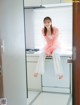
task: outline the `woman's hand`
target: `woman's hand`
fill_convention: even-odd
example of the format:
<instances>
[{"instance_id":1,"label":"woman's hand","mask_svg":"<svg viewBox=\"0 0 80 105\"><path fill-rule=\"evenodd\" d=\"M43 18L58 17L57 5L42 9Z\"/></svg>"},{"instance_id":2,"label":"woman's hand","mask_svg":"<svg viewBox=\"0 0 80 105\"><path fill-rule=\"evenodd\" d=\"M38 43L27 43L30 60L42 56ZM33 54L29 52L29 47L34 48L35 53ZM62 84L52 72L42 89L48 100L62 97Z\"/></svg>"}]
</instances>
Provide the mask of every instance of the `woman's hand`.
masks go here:
<instances>
[{"instance_id":1,"label":"woman's hand","mask_svg":"<svg viewBox=\"0 0 80 105\"><path fill-rule=\"evenodd\" d=\"M54 49L50 47L45 51L45 52L47 56L51 56L53 52Z\"/></svg>"}]
</instances>

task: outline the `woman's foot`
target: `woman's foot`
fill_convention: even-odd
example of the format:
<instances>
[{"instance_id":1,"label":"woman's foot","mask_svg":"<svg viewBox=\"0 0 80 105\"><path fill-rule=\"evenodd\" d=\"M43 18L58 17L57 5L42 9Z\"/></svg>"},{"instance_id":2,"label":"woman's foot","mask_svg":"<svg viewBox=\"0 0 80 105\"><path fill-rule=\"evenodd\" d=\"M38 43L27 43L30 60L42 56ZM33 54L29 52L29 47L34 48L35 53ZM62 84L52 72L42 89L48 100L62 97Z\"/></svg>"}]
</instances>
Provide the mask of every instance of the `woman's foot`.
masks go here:
<instances>
[{"instance_id":1,"label":"woman's foot","mask_svg":"<svg viewBox=\"0 0 80 105\"><path fill-rule=\"evenodd\" d=\"M34 77L37 77L38 75L38 73L34 73Z\"/></svg>"},{"instance_id":2,"label":"woman's foot","mask_svg":"<svg viewBox=\"0 0 80 105\"><path fill-rule=\"evenodd\" d=\"M63 75L58 75L58 79L63 79Z\"/></svg>"}]
</instances>

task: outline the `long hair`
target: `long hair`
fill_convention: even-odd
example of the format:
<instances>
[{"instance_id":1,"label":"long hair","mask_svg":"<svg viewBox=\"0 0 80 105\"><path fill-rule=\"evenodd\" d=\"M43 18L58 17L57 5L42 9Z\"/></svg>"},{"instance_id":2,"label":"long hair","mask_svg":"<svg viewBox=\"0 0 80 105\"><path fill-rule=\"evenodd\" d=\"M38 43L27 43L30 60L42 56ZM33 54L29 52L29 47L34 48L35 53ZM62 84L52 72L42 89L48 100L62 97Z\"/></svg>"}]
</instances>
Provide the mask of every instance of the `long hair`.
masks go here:
<instances>
[{"instance_id":1,"label":"long hair","mask_svg":"<svg viewBox=\"0 0 80 105\"><path fill-rule=\"evenodd\" d=\"M46 20L50 20L52 22L52 21L50 17L45 17L43 21L44 23L45 21ZM44 33L46 37L47 32L47 28L45 26L44 29ZM50 30L51 28L51 34L53 34L53 28L51 23Z\"/></svg>"}]
</instances>

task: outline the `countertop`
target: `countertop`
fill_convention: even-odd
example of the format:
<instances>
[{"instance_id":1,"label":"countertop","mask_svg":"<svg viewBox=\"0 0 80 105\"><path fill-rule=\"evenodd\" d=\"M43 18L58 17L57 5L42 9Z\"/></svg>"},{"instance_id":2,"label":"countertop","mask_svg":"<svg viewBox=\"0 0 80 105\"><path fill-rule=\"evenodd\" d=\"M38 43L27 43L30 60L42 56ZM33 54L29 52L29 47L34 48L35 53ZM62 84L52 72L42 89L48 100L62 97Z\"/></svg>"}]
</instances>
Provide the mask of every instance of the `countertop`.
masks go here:
<instances>
[{"instance_id":1,"label":"countertop","mask_svg":"<svg viewBox=\"0 0 80 105\"><path fill-rule=\"evenodd\" d=\"M67 51L62 51L60 52L60 56L68 56L72 57L72 51L71 51L65 50ZM42 51L36 51L38 52L30 53L29 52L25 54L27 55L25 56L31 57L29 56L39 57L39 56Z\"/></svg>"}]
</instances>

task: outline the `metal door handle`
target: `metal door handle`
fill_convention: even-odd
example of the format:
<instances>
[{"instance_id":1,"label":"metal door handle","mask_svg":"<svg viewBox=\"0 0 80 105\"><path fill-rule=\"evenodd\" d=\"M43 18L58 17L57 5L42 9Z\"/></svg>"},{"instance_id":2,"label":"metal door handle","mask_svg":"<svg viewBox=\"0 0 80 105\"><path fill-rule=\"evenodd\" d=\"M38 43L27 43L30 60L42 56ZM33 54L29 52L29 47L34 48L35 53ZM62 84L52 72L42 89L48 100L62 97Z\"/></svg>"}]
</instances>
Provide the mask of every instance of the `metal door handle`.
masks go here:
<instances>
[{"instance_id":1,"label":"metal door handle","mask_svg":"<svg viewBox=\"0 0 80 105\"><path fill-rule=\"evenodd\" d=\"M71 57L67 59L67 62L70 63L74 63L72 62L76 60L76 54L77 50L75 46L73 46L73 50L72 53L73 51L72 58Z\"/></svg>"},{"instance_id":2,"label":"metal door handle","mask_svg":"<svg viewBox=\"0 0 80 105\"><path fill-rule=\"evenodd\" d=\"M67 63L72 63L73 62L72 58L68 58L67 61Z\"/></svg>"}]
</instances>

